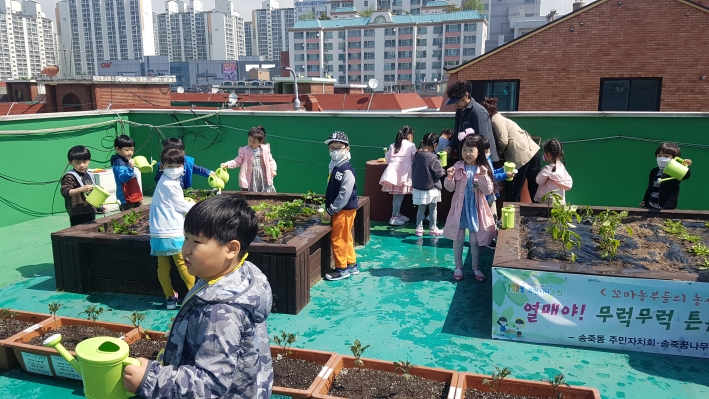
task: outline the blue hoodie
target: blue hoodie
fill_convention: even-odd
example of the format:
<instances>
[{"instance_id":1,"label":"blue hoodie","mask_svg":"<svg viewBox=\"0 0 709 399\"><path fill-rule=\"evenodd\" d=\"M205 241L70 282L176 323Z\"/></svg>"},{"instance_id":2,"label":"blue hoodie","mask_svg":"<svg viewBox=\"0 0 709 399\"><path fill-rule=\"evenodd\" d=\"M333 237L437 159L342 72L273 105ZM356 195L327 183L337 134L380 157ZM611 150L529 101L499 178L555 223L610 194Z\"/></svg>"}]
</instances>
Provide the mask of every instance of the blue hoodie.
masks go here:
<instances>
[{"instance_id":1,"label":"blue hoodie","mask_svg":"<svg viewBox=\"0 0 709 399\"><path fill-rule=\"evenodd\" d=\"M116 196L121 204L132 203L138 203L142 201L143 197L142 192L133 168L129 164L127 159L115 153L111 158L111 163L115 181L116 183Z\"/></svg>"},{"instance_id":2,"label":"blue hoodie","mask_svg":"<svg viewBox=\"0 0 709 399\"><path fill-rule=\"evenodd\" d=\"M194 162L194 158L189 156L185 156L185 161L184 168L185 172L181 179L181 184L183 189L192 187L192 180L193 172L202 177L208 178L212 171L208 169L195 164ZM163 174L163 171L159 167L162 163L158 163L158 170L155 177L155 181L158 182Z\"/></svg>"},{"instance_id":3,"label":"blue hoodie","mask_svg":"<svg viewBox=\"0 0 709 399\"><path fill-rule=\"evenodd\" d=\"M272 304L272 291L265 276L252 262L244 262L242 267L210 284L200 279L188 294L173 323L161 363L151 360L136 394L148 399L207 398L238 399L270 399L273 381L273 371L268 332L265 322L270 313Z\"/></svg>"}]
</instances>

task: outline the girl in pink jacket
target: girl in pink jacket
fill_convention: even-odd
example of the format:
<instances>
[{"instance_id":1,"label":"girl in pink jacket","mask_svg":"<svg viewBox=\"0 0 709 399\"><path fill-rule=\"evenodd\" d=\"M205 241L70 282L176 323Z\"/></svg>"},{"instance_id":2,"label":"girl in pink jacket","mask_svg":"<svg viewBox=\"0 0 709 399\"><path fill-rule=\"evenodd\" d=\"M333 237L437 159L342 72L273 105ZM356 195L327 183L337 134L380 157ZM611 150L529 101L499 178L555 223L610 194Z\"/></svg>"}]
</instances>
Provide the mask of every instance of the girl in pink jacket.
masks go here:
<instances>
[{"instance_id":1,"label":"girl in pink jacket","mask_svg":"<svg viewBox=\"0 0 709 399\"><path fill-rule=\"evenodd\" d=\"M563 148L560 142L556 139L551 139L545 143L543 149L544 151L543 160L551 163L540 170L536 177L536 181L539 186L534 197L534 202L542 202L542 197L549 192L554 191L561 196L561 204L565 205L565 192L571 189L573 181L565 167ZM547 203L551 204L551 199L547 199Z\"/></svg>"},{"instance_id":2,"label":"girl in pink jacket","mask_svg":"<svg viewBox=\"0 0 709 399\"><path fill-rule=\"evenodd\" d=\"M482 136L470 134L462 138L462 160L455 163L455 165L447 170L447 177L444 181L444 187L449 191L454 192L443 235L447 238L454 240L454 251L455 263L454 280L461 280L463 276L463 248L467 229L469 233L469 242L472 261L472 268L477 281L485 281L485 276L479 268L480 252L480 247L490 245L496 234L496 227L486 196L492 194L495 190L492 171L486 158Z\"/></svg>"},{"instance_id":3,"label":"girl in pink jacket","mask_svg":"<svg viewBox=\"0 0 709 399\"><path fill-rule=\"evenodd\" d=\"M412 190L411 168L413 159L417 151L416 145L413 144L414 132L412 128L408 126L404 126L398 132L395 139L395 143L391 144L385 156L388 164L380 179L380 185L382 185L382 191L387 192L393 195L392 210L392 215L389 222L390 225L399 226L404 224L410 220L399 212L405 194L410 194Z\"/></svg>"},{"instance_id":4,"label":"girl in pink jacket","mask_svg":"<svg viewBox=\"0 0 709 399\"><path fill-rule=\"evenodd\" d=\"M259 126L250 129L248 133L248 145L240 148L238 152L238 156L233 160L221 164L221 167L232 169L240 167L239 178L239 183L242 191L263 192L276 192L273 183L273 179L277 173L277 165L271 154L270 147L265 141L266 132L263 127Z\"/></svg>"}]
</instances>

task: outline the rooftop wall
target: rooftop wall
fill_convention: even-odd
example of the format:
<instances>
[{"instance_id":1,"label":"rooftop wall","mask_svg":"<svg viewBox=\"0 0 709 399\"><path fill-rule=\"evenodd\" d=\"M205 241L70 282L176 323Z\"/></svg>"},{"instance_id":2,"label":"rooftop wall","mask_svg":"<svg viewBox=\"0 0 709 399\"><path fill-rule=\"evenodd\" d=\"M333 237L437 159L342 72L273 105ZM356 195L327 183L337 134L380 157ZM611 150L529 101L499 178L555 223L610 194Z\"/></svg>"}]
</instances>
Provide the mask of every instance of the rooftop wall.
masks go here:
<instances>
[{"instance_id":1,"label":"rooftop wall","mask_svg":"<svg viewBox=\"0 0 709 399\"><path fill-rule=\"evenodd\" d=\"M267 129L267 139L278 165L275 187L280 192L304 192L310 189L321 193L325 191L329 156L323 142L332 131L339 130L346 132L350 138L359 191L363 189L365 161L383 157L383 148L389 145L400 127L407 124L414 128L416 144L424 133L454 126L452 113L318 113L222 111L216 114L210 111L132 110L120 117L146 126L133 125L124 129L136 140L137 154L158 159L160 152L160 141L165 137L183 136L187 154L195 157L197 164L213 169L237 155L238 148L246 145L248 128L260 125ZM636 206L642 199L647 184L649 171L656 165L654 151L662 140L673 140L680 143L683 157L693 159L692 178L682 183L679 208L709 210L709 187L702 182L709 173L709 114L691 113L518 113L506 113L534 136L559 138L564 144L568 169L574 180L574 187L567 194L567 202L582 205ZM39 182L59 180L66 164L66 153L71 146L81 144L101 149L105 152L92 149L92 167L101 166L111 156L112 136L123 130L115 124L83 131L48 135L10 136L2 132L11 129L23 130L85 125L117 118L116 113L83 112L50 117L46 116L0 118L0 148L3 154L0 163L0 226L17 223L51 212L63 213L63 202L56 184L32 185L9 182L5 176ZM146 193L152 192L154 175L143 175ZM228 189L238 189L237 170L232 170ZM194 182L196 188L208 188L206 179L196 176ZM213 114L205 119L184 121ZM163 126L178 121L182 123Z\"/></svg>"}]
</instances>

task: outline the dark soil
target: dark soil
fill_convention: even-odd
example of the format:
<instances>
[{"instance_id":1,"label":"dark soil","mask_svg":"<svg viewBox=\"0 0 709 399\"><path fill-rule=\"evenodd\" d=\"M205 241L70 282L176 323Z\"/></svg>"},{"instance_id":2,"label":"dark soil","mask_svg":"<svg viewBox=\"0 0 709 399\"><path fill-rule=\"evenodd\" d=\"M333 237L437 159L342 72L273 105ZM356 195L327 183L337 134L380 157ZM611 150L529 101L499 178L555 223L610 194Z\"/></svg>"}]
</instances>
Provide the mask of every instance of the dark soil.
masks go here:
<instances>
[{"instance_id":1,"label":"dark soil","mask_svg":"<svg viewBox=\"0 0 709 399\"><path fill-rule=\"evenodd\" d=\"M274 221L264 222L264 216L267 211L258 211L256 214L259 221L259 232L254 242L261 242L282 244L287 242L312 226L320 223L320 219L319 215L307 216L300 216L294 223L294 229L288 232L284 232L282 236L275 240L270 236L264 234L264 226L275 225L278 221ZM139 212L140 217L136 223L125 227L137 231L137 235L149 235L149 220L148 211ZM283 201L269 200L250 200L246 202L251 206L262 204L276 204L283 203ZM105 222L101 227L100 231L115 234L111 224ZM309 204L309 207L316 209L314 206Z\"/></svg>"},{"instance_id":2,"label":"dark soil","mask_svg":"<svg viewBox=\"0 0 709 399\"><path fill-rule=\"evenodd\" d=\"M485 392L477 390L473 388L469 388L465 390L465 399L538 399L538 397L523 396L512 394L500 393L490 392L492 391Z\"/></svg>"},{"instance_id":3,"label":"dark soil","mask_svg":"<svg viewBox=\"0 0 709 399\"><path fill-rule=\"evenodd\" d=\"M123 335L121 332L114 331L98 326L95 329L93 326L77 325L67 325L52 330L43 335L33 338L29 343L30 345L39 346L43 346L43 341L47 338L58 333L62 335L61 343L64 348L68 350L73 351L80 342L93 337L106 336L114 337L118 338Z\"/></svg>"},{"instance_id":4,"label":"dark soil","mask_svg":"<svg viewBox=\"0 0 709 399\"><path fill-rule=\"evenodd\" d=\"M273 385L286 388L305 390L309 388L318 375L323 366L319 364L303 360L283 357L281 360L273 359L274 379Z\"/></svg>"},{"instance_id":5,"label":"dark soil","mask_svg":"<svg viewBox=\"0 0 709 399\"><path fill-rule=\"evenodd\" d=\"M407 380L400 374L368 369L348 369L344 368L337 376L330 390L329 395L351 398L366 399L447 399L450 387L450 383L424 379L413 375Z\"/></svg>"},{"instance_id":6,"label":"dark soil","mask_svg":"<svg viewBox=\"0 0 709 399\"><path fill-rule=\"evenodd\" d=\"M33 325L34 323L23 321L11 318L9 319L0 319L0 340L6 339L20 332Z\"/></svg>"},{"instance_id":7,"label":"dark soil","mask_svg":"<svg viewBox=\"0 0 709 399\"><path fill-rule=\"evenodd\" d=\"M165 347L167 341L164 339L140 339L129 345L130 353L129 351L129 356L134 358L141 357L146 358L150 360L156 360L159 352Z\"/></svg>"},{"instance_id":8,"label":"dark soil","mask_svg":"<svg viewBox=\"0 0 709 399\"><path fill-rule=\"evenodd\" d=\"M680 271L695 272L702 270L703 258L687 251L695 244L680 239L667 233L663 229L664 219L658 218L629 217L624 220L624 224L616 233L616 238L621 241L617 254L613 259L613 264L628 268L676 272ZM534 260L565 260L561 241L554 241L545 230L548 224L548 219L539 217L521 217L521 232L522 258ZM591 228L591 222L576 223L574 231L581 236L581 248L574 247L571 251L577 256L577 263L589 265L608 265L608 259L601 257L598 248L599 238ZM709 228L705 226L705 221L693 220L682 220L689 234L700 236L704 245L709 245ZM633 232L632 238L626 232L624 226L630 226Z\"/></svg>"}]
</instances>

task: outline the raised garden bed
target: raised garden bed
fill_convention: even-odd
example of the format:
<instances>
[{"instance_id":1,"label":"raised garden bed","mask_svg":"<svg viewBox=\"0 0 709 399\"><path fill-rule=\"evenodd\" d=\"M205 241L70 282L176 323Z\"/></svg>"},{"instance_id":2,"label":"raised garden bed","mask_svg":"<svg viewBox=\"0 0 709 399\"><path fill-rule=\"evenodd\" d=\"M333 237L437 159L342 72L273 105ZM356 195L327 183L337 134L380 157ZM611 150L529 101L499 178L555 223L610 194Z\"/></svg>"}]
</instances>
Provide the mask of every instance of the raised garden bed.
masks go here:
<instances>
[{"instance_id":1,"label":"raised garden bed","mask_svg":"<svg viewBox=\"0 0 709 399\"><path fill-rule=\"evenodd\" d=\"M551 384L544 382L531 381L511 378L505 378L500 383L498 392L492 391L491 387L483 383L484 380L491 380L490 376L468 373L459 373L457 381L455 399L494 399L498 398L513 399L542 398L558 398L554 394L562 393L564 399L600 399L600 392L595 388L591 388L575 386L566 386L562 385L555 391Z\"/></svg>"},{"instance_id":2,"label":"raised garden bed","mask_svg":"<svg viewBox=\"0 0 709 399\"><path fill-rule=\"evenodd\" d=\"M111 335L122 339L133 330L133 326L115 323L96 321L95 325L91 320L62 317L51 317L40 323L36 328L27 330L7 340L5 345L12 348L20 365L25 371L50 376L69 378L80 380L80 376L67 361L60 356L55 349L49 348L42 345L43 340L53 334L63 330L61 343L72 355L77 356L73 350L77 343L92 336L100 336ZM84 335L82 331L67 331L76 328L87 330L88 335Z\"/></svg>"},{"instance_id":3,"label":"raised garden bed","mask_svg":"<svg viewBox=\"0 0 709 399\"><path fill-rule=\"evenodd\" d=\"M132 235L113 234L99 231L110 227L112 221L122 219L131 210L67 229L51 234L57 289L69 292L84 293L94 291L102 291L159 296L163 295L157 277L157 261L150 253L149 236L144 234ZM329 234L331 229L329 225L312 225L284 243L254 242L249 249L249 260L262 270L269 280L274 296L274 312L297 314L310 300L310 287L328 272L332 261ZM361 196L354 228L355 241L361 246L369 241L369 199ZM302 195L292 194L233 192L223 192L223 195L242 195L249 201L290 201L302 199ZM171 279L176 290L183 298L187 291L175 267L171 268ZM149 211L149 204L133 210L146 215Z\"/></svg>"},{"instance_id":4,"label":"raised garden bed","mask_svg":"<svg viewBox=\"0 0 709 399\"><path fill-rule=\"evenodd\" d=\"M145 330L136 328L127 335L124 340L129 346L129 356L134 358L143 357L152 360L156 360L158 354L165 346L167 342L167 334L163 332L149 330Z\"/></svg>"},{"instance_id":5,"label":"raised garden bed","mask_svg":"<svg viewBox=\"0 0 709 399\"><path fill-rule=\"evenodd\" d=\"M23 332L28 332L39 327L39 323L48 319L50 315L31 312L18 311L6 309L0 309L0 312L5 311L4 317L0 319L0 368L5 369L11 369L20 366L12 348L5 345L6 341L11 339L16 335Z\"/></svg>"},{"instance_id":6,"label":"raised garden bed","mask_svg":"<svg viewBox=\"0 0 709 399\"><path fill-rule=\"evenodd\" d=\"M339 356L331 366L332 371L323 378L313 394L312 398L331 399L342 397L364 399L371 398L414 399L443 399L452 398L459 373L453 371L417 366L412 367L409 372L411 378L405 378L401 371L396 372L396 366L391 362L362 358L363 365L362 369L357 369L354 364L355 358L351 356Z\"/></svg>"},{"instance_id":7,"label":"raised garden bed","mask_svg":"<svg viewBox=\"0 0 709 399\"><path fill-rule=\"evenodd\" d=\"M278 355L283 353L283 348L275 346L271 346L271 351L274 373L273 394L293 398L310 398L322 379L326 377L331 371L331 367L338 355L335 353L312 350L289 348L287 357L281 356L280 360Z\"/></svg>"}]
</instances>

